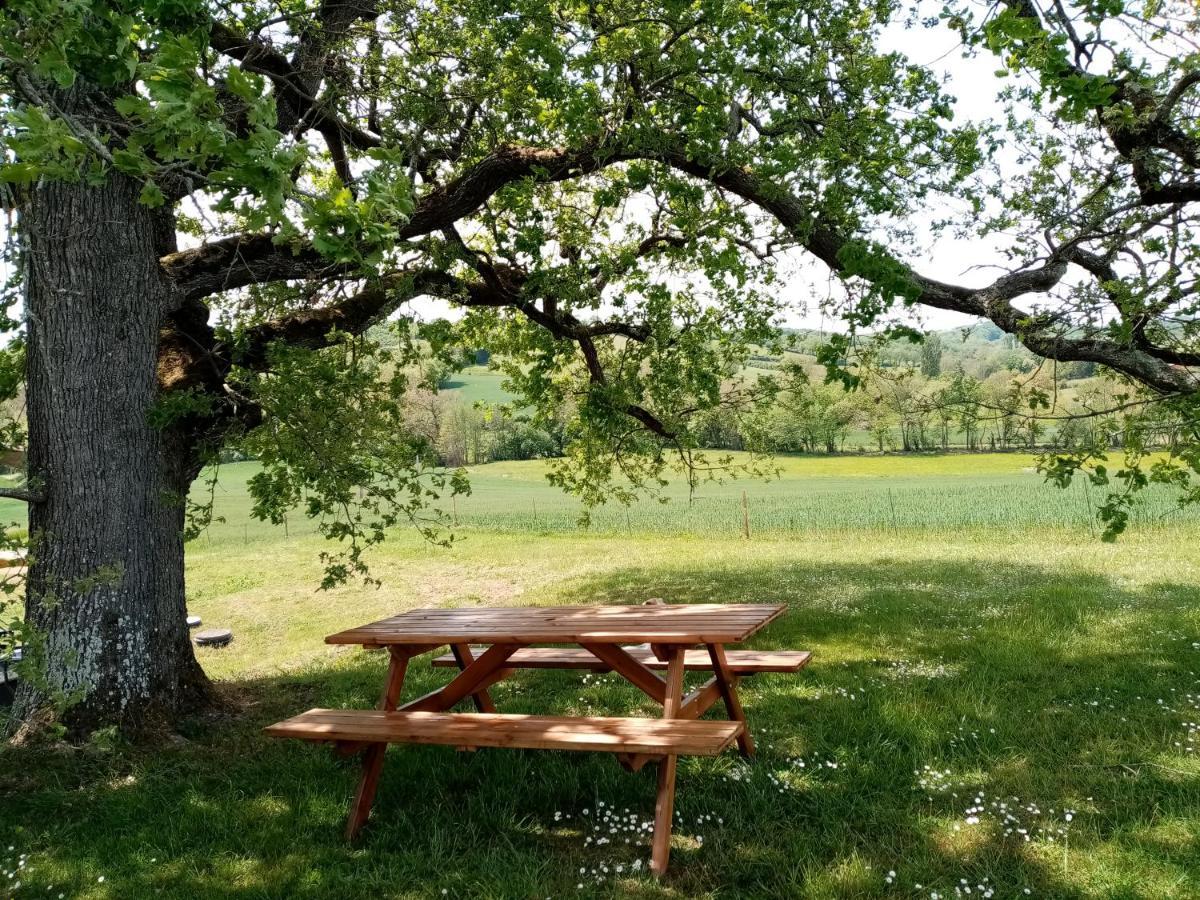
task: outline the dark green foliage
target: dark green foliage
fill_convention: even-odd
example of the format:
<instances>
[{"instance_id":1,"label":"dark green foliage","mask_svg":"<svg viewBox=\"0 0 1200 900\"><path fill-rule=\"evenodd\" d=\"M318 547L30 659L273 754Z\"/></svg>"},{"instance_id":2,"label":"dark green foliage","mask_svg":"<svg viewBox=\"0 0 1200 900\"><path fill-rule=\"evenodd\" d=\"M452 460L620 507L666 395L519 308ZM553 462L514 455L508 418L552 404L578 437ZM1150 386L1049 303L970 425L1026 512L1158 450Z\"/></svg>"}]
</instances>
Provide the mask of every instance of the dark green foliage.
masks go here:
<instances>
[{"instance_id":1,"label":"dark green foliage","mask_svg":"<svg viewBox=\"0 0 1200 900\"><path fill-rule=\"evenodd\" d=\"M937 378L942 372L942 343L936 332L926 336L922 345L921 365L920 369L922 374L930 378Z\"/></svg>"}]
</instances>

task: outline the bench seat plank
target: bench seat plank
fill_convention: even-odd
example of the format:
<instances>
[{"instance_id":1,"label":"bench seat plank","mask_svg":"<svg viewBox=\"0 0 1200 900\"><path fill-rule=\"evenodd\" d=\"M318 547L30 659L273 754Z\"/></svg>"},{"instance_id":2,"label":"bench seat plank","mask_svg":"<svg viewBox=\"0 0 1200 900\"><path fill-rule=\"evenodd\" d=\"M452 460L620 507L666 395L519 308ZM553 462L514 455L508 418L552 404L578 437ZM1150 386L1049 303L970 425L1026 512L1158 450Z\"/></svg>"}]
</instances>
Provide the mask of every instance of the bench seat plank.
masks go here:
<instances>
[{"instance_id":1,"label":"bench seat plank","mask_svg":"<svg viewBox=\"0 0 1200 900\"><path fill-rule=\"evenodd\" d=\"M394 712L379 710L313 709L264 729L269 736L315 741L431 744L470 747L497 747L653 754L674 754L715 756L732 745L744 729L741 721L674 720L621 717L569 717L505 714L414 712Z\"/></svg>"},{"instance_id":2,"label":"bench seat plank","mask_svg":"<svg viewBox=\"0 0 1200 900\"><path fill-rule=\"evenodd\" d=\"M575 648L543 647L530 647L516 651L504 664L511 668L552 669L578 669L602 672L609 671L609 667L587 650ZM811 659L811 652L783 650L728 650L726 655L730 672L737 675L746 675L771 672L780 673L794 673L805 667ZM712 663L707 649L686 650L684 666L688 670L712 671ZM647 646L624 647L631 656L651 669L666 670L667 662L658 659ZM454 667L458 664L452 653L434 658L433 666ZM487 648L473 646L472 651L478 653Z\"/></svg>"}]
</instances>

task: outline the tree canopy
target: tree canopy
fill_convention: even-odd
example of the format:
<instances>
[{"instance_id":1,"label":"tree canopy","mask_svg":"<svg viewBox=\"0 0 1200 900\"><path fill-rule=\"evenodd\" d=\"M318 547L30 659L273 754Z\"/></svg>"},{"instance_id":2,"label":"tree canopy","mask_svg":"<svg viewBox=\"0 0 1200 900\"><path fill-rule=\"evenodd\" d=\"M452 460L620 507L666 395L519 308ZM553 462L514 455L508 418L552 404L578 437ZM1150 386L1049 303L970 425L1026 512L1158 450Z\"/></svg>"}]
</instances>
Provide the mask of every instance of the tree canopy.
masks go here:
<instances>
[{"instance_id":1,"label":"tree canopy","mask_svg":"<svg viewBox=\"0 0 1200 900\"><path fill-rule=\"evenodd\" d=\"M369 543L447 484L403 435L397 404L405 358L383 360L357 336L421 296L440 296L468 311L459 323L403 333L450 357L457 347L485 347L507 363L513 384L543 417L573 404L567 454L555 477L593 501L658 479L670 453L694 451L696 413L722 406L753 406L773 389L731 378L747 352L778 340L780 260L801 254L822 264L836 278L823 299L848 327L821 351L830 379L855 384L854 334L893 325L896 307L920 305L985 317L1049 360L1097 363L1130 382L1132 392L1193 410L1197 385L1197 245L1193 228L1200 198L1196 8L1182 3L952 3L929 15L895 2L557 2L553 0L334 0L242 3L15 0L0 15L0 47L8 105L3 176L11 209L48 180L96 184L119 177L136 182L144 205L171 211L184 247L163 252L159 266L175 297L159 358L162 419L203 422L196 439L210 454L229 441L246 441L266 465L256 485L261 514L273 518L303 498L336 537ZM891 35L919 47L923 29L954 29L967 56L991 55L1004 121L967 116L935 69L887 47ZM1000 276L956 284L922 274L929 232L986 236L1008 260ZM1158 474L1186 485L1197 460L1183 458ZM1090 461L1084 452L1055 464L1060 480ZM330 571L342 578L357 565L357 548ZM9 253L22 271L19 221Z\"/></svg>"}]
</instances>

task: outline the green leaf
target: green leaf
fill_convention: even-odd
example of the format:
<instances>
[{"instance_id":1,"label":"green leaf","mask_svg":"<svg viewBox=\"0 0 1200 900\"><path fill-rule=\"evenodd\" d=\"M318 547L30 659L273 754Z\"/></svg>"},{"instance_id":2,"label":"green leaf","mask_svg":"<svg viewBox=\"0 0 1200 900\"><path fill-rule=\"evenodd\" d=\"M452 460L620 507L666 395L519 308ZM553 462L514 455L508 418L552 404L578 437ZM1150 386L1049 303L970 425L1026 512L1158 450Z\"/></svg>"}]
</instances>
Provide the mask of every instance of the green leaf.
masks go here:
<instances>
[{"instance_id":1,"label":"green leaf","mask_svg":"<svg viewBox=\"0 0 1200 900\"><path fill-rule=\"evenodd\" d=\"M166 201L165 195L156 183L148 179L143 185L139 197L139 202L148 207L155 208L162 206Z\"/></svg>"}]
</instances>

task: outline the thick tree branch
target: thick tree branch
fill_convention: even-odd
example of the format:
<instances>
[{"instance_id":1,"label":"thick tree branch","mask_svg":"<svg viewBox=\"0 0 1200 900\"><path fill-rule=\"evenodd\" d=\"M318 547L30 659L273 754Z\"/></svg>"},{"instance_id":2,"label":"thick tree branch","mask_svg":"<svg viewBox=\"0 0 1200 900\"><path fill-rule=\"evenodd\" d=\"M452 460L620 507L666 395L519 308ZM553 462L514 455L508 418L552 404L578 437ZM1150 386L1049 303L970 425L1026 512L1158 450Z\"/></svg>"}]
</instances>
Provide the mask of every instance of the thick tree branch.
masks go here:
<instances>
[{"instance_id":1,"label":"thick tree branch","mask_svg":"<svg viewBox=\"0 0 1200 900\"><path fill-rule=\"evenodd\" d=\"M591 173L615 162L633 157L628 150L595 146L580 149L562 148L503 147L468 167L459 177L437 187L418 200L412 217L398 228L398 240L407 240L446 229L473 213L504 186L532 176L542 181L560 181ZM331 263L308 245L276 244L269 232L233 236L165 256L161 266L188 297L196 298L261 283L345 274L346 267Z\"/></svg>"},{"instance_id":2,"label":"thick tree branch","mask_svg":"<svg viewBox=\"0 0 1200 900\"><path fill-rule=\"evenodd\" d=\"M1200 180L1175 182L1164 185L1148 181L1141 191L1142 200L1148 205L1200 202Z\"/></svg>"},{"instance_id":3,"label":"thick tree branch","mask_svg":"<svg viewBox=\"0 0 1200 900\"><path fill-rule=\"evenodd\" d=\"M297 49L291 60L272 46L258 39L241 35L222 23L213 21L210 30L210 44L217 51L240 62L243 68L267 77L275 87L278 130L297 135L310 128L322 134L338 175L347 186L352 182L346 146L362 150L380 146L381 139L341 120L328 102L318 96L322 82L327 76L328 57L325 51L331 43L341 39L355 20L374 18L377 12L373 3L324 2L318 14L317 21L304 30Z\"/></svg>"},{"instance_id":4,"label":"thick tree branch","mask_svg":"<svg viewBox=\"0 0 1200 900\"><path fill-rule=\"evenodd\" d=\"M175 281L186 298L196 300L226 291L273 282L338 277L348 274L349 266L332 262L307 244L276 244L270 232L237 235L204 244L198 247L169 254L160 260L164 273Z\"/></svg>"},{"instance_id":5,"label":"thick tree branch","mask_svg":"<svg viewBox=\"0 0 1200 900\"><path fill-rule=\"evenodd\" d=\"M984 317L1018 338L1028 349L1042 356L1061 361L1087 361L1102 364L1132 377L1163 393L1193 393L1200 389L1196 375L1139 346L1096 337L1077 337L1062 333L1057 322L1044 317L1033 317L1010 303L1022 295L1048 292L1059 283L1067 271L1067 259L1057 254L1036 268L1005 275L986 287L974 288L941 282L904 267L918 292L914 301L933 307ZM774 183L764 181L746 168L725 165L721 160L702 160L676 149L660 152L660 160L676 169L707 180L771 213L781 224L793 232L806 249L840 275L854 275L841 256L849 241L797 199Z\"/></svg>"},{"instance_id":6,"label":"thick tree branch","mask_svg":"<svg viewBox=\"0 0 1200 900\"><path fill-rule=\"evenodd\" d=\"M1107 89L1097 94L1106 97L1093 108L1100 128L1107 134L1118 154L1129 163L1142 201L1145 205L1153 205L1200 201L1200 182L1193 180L1164 180L1155 152L1160 151L1174 157L1184 167L1193 171L1200 167L1200 141L1172 124L1169 117L1181 97L1200 80L1200 72L1186 72L1172 87L1157 95L1135 76L1116 77L1086 71L1078 53L1074 62L1063 61L1072 79L1089 82ZM1035 3L1030 0L1001 0L1022 18L1037 23L1040 41L1051 44L1054 37L1045 25ZM1045 48L1034 48L1043 53Z\"/></svg>"},{"instance_id":7,"label":"thick tree branch","mask_svg":"<svg viewBox=\"0 0 1200 900\"><path fill-rule=\"evenodd\" d=\"M773 182L764 181L747 168L727 165L720 159L703 159L680 148L629 149L505 148L479 161L460 176L424 196L409 222L400 229L402 239L445 229L479 209L488 198L505 185L528 176L550 181L582 176L612 163L638 157L653 159L715 185L762 208L794 234L800 244L839 275L854 275L841 254L850 241L802 202ZM1144 348L1107 339L1066 335L1047 319L1034 317L1011 304L1018 296L1048 292L1060 283L1072 258L1088 269L1089 258L1079 250L1053 256L1037 268L1009 274L980 289L947 283L905 268L916 290L916 303L986 318L1020 339L1032 351L1047 358L1096 362L1124 373L1166 394L1198 390L1195 375ZM268 234L232 237L164 258L163 266L189 296L196 297L264 281L310 278L346 273L306 246L296 250L274 244ZM615 322L589 325L551 316L529 301L494 287L470 300L477 305L512 306L567 340L613 333L644 341L646 335L632 324Z\"/></svg>"},{"instance_id":8,"label":"thick tree branch","mask_svg":"<svg viewBox=\"0 0 1200 900\"><path fill-rule=\"evenodd\" d=\"M251 327L228 352L233 364L260 371L268 366L268 349L273 342L282 342L295 346L318 349L329 345L331 334L337 332L358 334L387 317L407 301L423 295L452 296L469 293L470 287L449 275L437 270L424 269L394 273L369 284L350 296L329 305L298 311L272 321Z\"/></svg>"},{"instance_id":9,"label":"thick tree branch","mask_svg":"<svg viewBox=\"0 0 1200 900\"><path fill-rule=\"evenodd\" d=\"M703 159L684 148L660 145L645 148L613 144L577 148L502 147L465 169L459 176L421 197L410 220L398 229L401 241L446 229L479 210L503 186L531 176L545 182L581 177L611 164L635 158L653 159L717 186L762 208L793 233L806 249L840 275L854 275L841 254L850 241L805 204L773 182L764 181L748 168L727 165L722 159ZM1197 390L1195 376L1142 347L1101 338L1065 335L1057 322L1025 313L1010 302L1024 294L1048 292L1062 280L1070 258L1095 274L1094 260L1077 251L1053 256L1035 268L1007 275L980 289L951 284L905 269L916 290L916 301L934 307L985 317L1021 339L1032 351L1054 359L1091 361L1111 367L1166 393ZM309 248L293 249L274 245L267 235L234 236L163 260L164 268L191 297L263 281L328 275L331 265ZM515 303L493 284L491 295L476 302L515 307L560 336L575 340L613 332L644 340L624 324L603 326L607 332L554 316L528 302ZM1159 190L1181 190L1179 185Z\"/></svg>"},{"instance_id":10,"label":"thick tree branch","mask_svg":"<svg viewBox=\"0 0 1200 900\"><path fill-rule=\"evenodd\" d=\"M1200 70L1193 69L1183 74L1167 93L1159 106L1158 114L1159 118L1164 120L1173 110L1175 106L1187 91L1193 87L1200 84Z\"/></svg>"}]
</instances>

